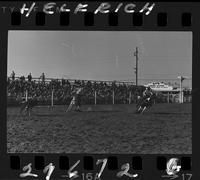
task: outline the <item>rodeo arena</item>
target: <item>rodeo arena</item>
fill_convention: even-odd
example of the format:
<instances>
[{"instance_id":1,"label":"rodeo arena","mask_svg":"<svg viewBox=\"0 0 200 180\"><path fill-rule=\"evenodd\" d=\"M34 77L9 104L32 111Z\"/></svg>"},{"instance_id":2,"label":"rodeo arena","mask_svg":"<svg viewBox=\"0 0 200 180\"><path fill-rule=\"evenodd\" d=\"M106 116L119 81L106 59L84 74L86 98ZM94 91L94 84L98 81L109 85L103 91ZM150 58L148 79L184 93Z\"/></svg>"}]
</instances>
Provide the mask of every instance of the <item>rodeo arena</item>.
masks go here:
<instances>
[{"instance_id":1,"label":"rodeo arena","mask_svg":"<svg viewBox=\"0 0 200 180\"><path fill-rule=\"evenodd\" d=\"M27 76L15 77L14 70L9 78L7 78L7 118L8 136L7 147L8 153L15 153L19 152L28 153L116 153L123 153L152 154L171 153L191 153L191 146L192 98L192 89L184 88L184 81L188 81L182 76L178 76L175 84L159 81L149 81L149 83L136 85L135 82L117 81L106 81L67 79L61 79L47 78L43 72L40 78L33 78L31 73Z\"/></svg>"}]
</instances>

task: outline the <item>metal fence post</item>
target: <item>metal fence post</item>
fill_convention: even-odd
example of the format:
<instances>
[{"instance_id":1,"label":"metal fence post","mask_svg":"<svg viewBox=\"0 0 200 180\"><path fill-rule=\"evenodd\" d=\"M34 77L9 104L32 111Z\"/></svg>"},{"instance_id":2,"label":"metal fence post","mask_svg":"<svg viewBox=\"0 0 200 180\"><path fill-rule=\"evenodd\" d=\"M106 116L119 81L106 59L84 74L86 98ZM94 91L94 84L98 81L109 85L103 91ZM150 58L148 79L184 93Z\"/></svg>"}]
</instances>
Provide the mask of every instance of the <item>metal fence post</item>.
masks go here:
<instances>
[{"instance_id":1,"label":"metal fence post","mask_svg":"<svg viewBox=\"0 0 200 180\"><path fill-rule=\"evenodd\" d=\"M132 95L130 90L129 95L129 104L131 104L131 101Z\"/></svg>"},{"instance_id":2,"label":"metal fence post","mask_svg":"<svg viewBox=\"0 0 200 180\"><path fill-rule=\"evenodd\" d=\"M168 91L167 96L167 101L169 104L170 100L170 96Z\"/></svg>"},{"instance_id":3,"label":"metal fence post","mask_svg":"<svg viewBox=\"0 0 200 180\"><path fill-rule=\"evenodd\" d=\"M115 94L113 89L113 104L115 104Z\"/></svg>"},{"instance_id":4,"label":"metal fence post","mask_svg":"<svg viewBox=\"0 0 200 180\"><path fill-rule=\"evenodd\" d=\"M26 90L25 95L25 100L27 103L28 99L28 90Z\"/></svg>"},{"instance_id":5,"label":"metal fence post","mask_svg":"<svg viewBox=\"0 0 200 180\"><path fill-rule=\"evenodd\" d=\"M97 93L95 89L95 106L97 103Z\"/></svg>"},{"instance_id":6,"label":"metal fence post","mask_svg":"<svg viewBox=\"0 0 200 180\"><path fill-rule=\"evenodd\" d=\"M51 97L51 105L53 108L54 104L54 90L52 90Z\"/></svg>"}]
</instances>

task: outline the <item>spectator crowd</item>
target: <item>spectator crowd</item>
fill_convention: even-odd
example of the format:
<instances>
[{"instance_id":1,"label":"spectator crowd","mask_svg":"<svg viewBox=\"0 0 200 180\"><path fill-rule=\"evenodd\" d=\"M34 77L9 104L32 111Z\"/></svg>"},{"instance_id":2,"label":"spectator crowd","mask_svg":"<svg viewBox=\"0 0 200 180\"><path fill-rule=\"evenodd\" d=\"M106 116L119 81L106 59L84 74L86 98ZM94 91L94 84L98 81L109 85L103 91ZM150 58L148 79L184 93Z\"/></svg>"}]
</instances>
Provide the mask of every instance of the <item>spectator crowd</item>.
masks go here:
<instances>
[{"instance_id":1,"label":"spectator crowd","mask_svg":"<svg viewBox=\"0 0 200 180\"><path fill-rule=\"evenodd\" d=\"M51 105L53 99L54 104L69 104L71 100L73 91L76 87L80 87L83 89L81 95L82 104L95 104L95 102L98 104L113 104L113 96L114 98L114 104L123 104L134 103L137 101L137 97L142 95L145 88L144 86L138 86L132 85L134 84L113 81L113 82L96 81L84 80L78 80L56 79L49 79L45 78L45 74L43 72L39 79L33 78L30 72L26 79L24 76L15 78L14 70L11 75L7 80L7 95L8 99L7 104L10 105L17 105L21 100L27 96L27 98L36 98L41 105ZM175 102L171 96L169 101L166 94L161 93L157 93L155 102L159 103L162 102ZM191 92L188 91L184 91L184 95L188 100L191 96ZM175 96L179 96L177 93Z\"/></svg>"},{"instance_id":2,"label":"spectator crowd","mask_svg":"<svg viewBox=\"0 0 200 180\"><path fill-rule=\"evenodd\" d=\"M68 103L71 99L74 88L79 87L83 87L82 94L82 104L94 104L95 100L95 94L96 96L96 102L99 104L113 104L113 95L115 98L115 104L122 104L129 103L130 97L133 103L135 97L142 94L144 87L139 85L136 89L136 86L130 84L113 82L106 82L100 81L102 82L83 80L76 80L72 81L64 79L52 79L46 82L44 73L36 80L32 77L31 72L26 79L23 75L22 77L16 78L14 72L13 72L7 81L7 93L9 102L13 102L11 104L15 102L20 101L22 97L26 97L26 92L28 95L28 97L36 98L43 104L51 104L51 100L53 95L54 103L57 104L64 104Z\"/></svg>"}]
</instances>

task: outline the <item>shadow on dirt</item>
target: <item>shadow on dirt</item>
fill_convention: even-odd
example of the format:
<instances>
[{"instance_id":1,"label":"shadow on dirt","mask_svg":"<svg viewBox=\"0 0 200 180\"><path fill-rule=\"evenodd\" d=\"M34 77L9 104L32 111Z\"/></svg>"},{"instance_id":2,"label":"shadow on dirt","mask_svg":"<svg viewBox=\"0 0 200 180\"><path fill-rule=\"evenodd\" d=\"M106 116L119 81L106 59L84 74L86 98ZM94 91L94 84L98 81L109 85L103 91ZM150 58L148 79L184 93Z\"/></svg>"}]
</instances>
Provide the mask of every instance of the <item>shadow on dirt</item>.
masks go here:
<instances>
[{"instance_id":1,"label":"shadow on dirt","mask_svg":"<svg viewBox=\"0 0 200 180\"><path fill-rule=\"evenodd\" d=\"M68 115L74 115L78 114L76 115L80 114L81 116L81 114L92 113L110 113L108 114L120 112L122 111L112 111L106 110L102 111L102 110L100 111L96 110L98 111L92 110L94 111L82 111L78 112L74 111L70 112L65 112L61 114L62 113L52 114L34 114L34 116L41 117L64 117Z\"/></svg>"},{"instance_id":2,"label":"shadow on dirt","mask_svg":"<svg viewBox=\"0 0 200 180\"><path fill-rule=\"evenodd\" d=\"M35 114L35 116L40 117L63 117L67 115L65 114Z\"/></svg>"},{"instance_id":3,"label":"shadow on dirt","mask_svg":"<svg viewBox=\"0 0 200 180\"><path fill-rule=\"evenodd\" d=\"M97 111L94 110L92 111L82 111L82 112L87 113L99 113L97 112L102 113L109 113L122 112L122 111L113 110L115 111L111 110L113 111L107 110L95 110ZM80 113L81 113L81 112L80 112Z\"/></svg>"},{"instance_id":4,"label":"shadow on dirt","mask_svg":"<svg viewBox=\"0 0 200 180\"><path fill-rule=\"evenodd\" d=\"M187 113L183 112L185 113L179 112L154 112L150 113L153 114L157 115L155 114L160 115L173 115L171 114L176 115L189 115L192 113Z\"/></svg>"}]
</instances>

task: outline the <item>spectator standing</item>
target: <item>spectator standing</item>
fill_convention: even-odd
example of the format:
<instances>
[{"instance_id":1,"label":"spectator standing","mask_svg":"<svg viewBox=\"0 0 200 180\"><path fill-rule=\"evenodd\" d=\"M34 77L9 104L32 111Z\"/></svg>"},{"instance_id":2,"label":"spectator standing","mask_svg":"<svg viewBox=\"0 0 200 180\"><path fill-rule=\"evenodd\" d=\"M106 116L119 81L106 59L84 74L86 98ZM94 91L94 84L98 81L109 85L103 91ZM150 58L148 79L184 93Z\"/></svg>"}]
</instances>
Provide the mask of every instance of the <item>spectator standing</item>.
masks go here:
<instances>
[{"instance_id":1,"label":"spectator standing","mask_svg":"<svg viewBox=\"0 0 200 180\"><path fill-rule=\"evenodd\" d=\"M42 83L45 83L45 74L43 72L42 75L40 77L42 81Z\"/></svg>"},{"instance_id":2,"label":"spectator standing","mask_svg":"<svg viewBox=\"0 0 200 180\"><path fill-rule=\"evenodd\" d=\"M61 85L64 86L65 84L65 79L62 78L61 81Z\"/></svg>"},{"instance_id":3,"label":"spectator standing","mask_svg":"<svg viewBox=\"0 0 200 180\"><path fill-rule=\"evenodd\" d=\"M21 82L24 82L25 81L25 77L23 76L21 76L20 79Z\"/></svg>"},{"instance_id":4,"label":"spectator standing","mask_svg":"<svg viewBox=\"0 0 200 180\"><path fill-rule=\"evenodd\" d=\"M28 82L31 82L32 81L32 77L31 73L29 73L28 78Z\"/></svg>"},{"instance_id":5,"label":"spectator standing","mask_svg":"<svg viewBox=\"0 0 200 180\"><path fill-rule=\"evenodd\" d=\"M13 70L11 74L12 81L16 80L15 79L15 72Z\"/></svg>"}]
</instances>

